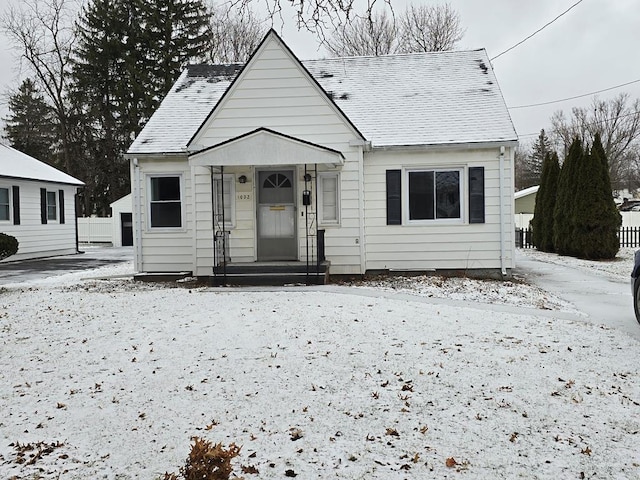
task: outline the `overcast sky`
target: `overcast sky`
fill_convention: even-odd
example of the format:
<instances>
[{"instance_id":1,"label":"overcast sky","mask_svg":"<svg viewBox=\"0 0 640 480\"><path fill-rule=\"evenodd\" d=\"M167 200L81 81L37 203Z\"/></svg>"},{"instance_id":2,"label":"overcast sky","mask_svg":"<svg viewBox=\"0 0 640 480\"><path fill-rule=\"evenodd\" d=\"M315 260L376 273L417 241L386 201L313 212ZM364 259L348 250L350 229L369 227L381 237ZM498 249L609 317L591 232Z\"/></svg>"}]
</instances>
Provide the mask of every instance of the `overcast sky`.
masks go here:
<instances>
[{"instance_id":1,"label":"overcast sky","mask_svg":"<svg viewBox=\"0 0 640 480\"><path fill-rule=\"evenodd\" d=\"M636 0L584 0L566 14L526 42L492 62L508 107L541 103L598 91L640 79L640 2ZM450 0L451 6L459 12L466 33L458 48L463 49L485 48L491 59L519 42L575 4L579 0L543 0L531 1L509 0ZM551 115L558 109L569 113L572 107L590 105L593 95L582 98L539 107L509 110L522 141L531 141L542 128L548 128ZM300 59L311 59L326 56L325 50L318 49L314 35L296 31L292 16L282 31L283 39ZM0 34L0 93L19 86L19 70L15 54L6 38ZM600 99L609 99L622 92L628 92L633 99L640 98L640 82L598 94ZM6 9L9 4L20 0L0 0L0 10ZM0 116L7 116L5 99L1 100ZM406 2L391 0L397 11L402 9Z\"/></svg>"}]
</instances>

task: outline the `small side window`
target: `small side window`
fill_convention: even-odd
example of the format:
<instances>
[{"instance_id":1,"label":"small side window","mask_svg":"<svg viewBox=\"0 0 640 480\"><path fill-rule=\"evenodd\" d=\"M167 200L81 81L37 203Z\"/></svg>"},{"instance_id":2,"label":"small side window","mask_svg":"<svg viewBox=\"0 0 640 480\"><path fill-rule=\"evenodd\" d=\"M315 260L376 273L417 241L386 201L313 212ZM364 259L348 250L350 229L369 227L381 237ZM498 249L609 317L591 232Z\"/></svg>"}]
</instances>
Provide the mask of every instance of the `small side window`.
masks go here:
<instances>
[{"instance_id":1,"label":"small side window","mask_svg":"<svg viewBox=\"0 0 640 480\"><path fill-rule=\"evenodd\" d=\"M326 225L338 224L340 221L340 189L339 176L338 172L323 172L318 174L318 191L319 197L318 202L319 212L319 224Z\"/></svg>"},{"instance_id":2,"label":"small side window","mask_svg":"<svg viewBox=\"0 0 640 480\"><path fill-rule=\"evenodd\" d=\"M178 228L182 226L181 182L180 176L152 176L149 181L150 193L150 228Z\"/></svg>"},{"instance_id":3,"label":"small side window","mask_svg":"<svg viewBox=\"0 0 640 480\"><path fill-rule=\"evenodd\" d=\"M9 221L10 219L11 206L10 203L10 192L9 188L0 187L0 221Z\"/></svg>"}]
</instances>

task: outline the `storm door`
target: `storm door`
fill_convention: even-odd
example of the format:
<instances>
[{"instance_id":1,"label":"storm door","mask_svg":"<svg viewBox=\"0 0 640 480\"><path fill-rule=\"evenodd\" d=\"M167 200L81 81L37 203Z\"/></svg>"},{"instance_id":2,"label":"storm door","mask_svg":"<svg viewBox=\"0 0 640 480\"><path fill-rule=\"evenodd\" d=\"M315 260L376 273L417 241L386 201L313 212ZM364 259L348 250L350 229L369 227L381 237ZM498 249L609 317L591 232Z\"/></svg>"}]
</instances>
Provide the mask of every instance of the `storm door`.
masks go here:
<instances>
[{"instance_id":1,"label":"storm door","mask_svg":"<svg viewBox=\"0 0 640 480\"><path fill-rule=\"evenodd\" d=\"M297 260L297 249L294 180L294 170L267 170L258 172L257 227L258 227L257 244L258 261Z\"/></svg>"}]
</instances>

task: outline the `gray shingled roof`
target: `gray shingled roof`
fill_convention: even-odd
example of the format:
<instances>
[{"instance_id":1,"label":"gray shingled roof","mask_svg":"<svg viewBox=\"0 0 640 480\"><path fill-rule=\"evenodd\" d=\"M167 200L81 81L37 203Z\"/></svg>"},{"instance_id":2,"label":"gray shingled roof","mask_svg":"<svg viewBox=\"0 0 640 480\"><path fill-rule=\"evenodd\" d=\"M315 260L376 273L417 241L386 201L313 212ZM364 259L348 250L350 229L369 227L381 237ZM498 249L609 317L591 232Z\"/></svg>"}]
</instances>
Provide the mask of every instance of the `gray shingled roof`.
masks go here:
<instances>
[{"instance_id":1,"label":"gray shingled roof","mask_svg":"<svg viewBox=\"0 0 640 480\"><path fill-rule=\"evenodd\" d=\"M419 145L440 145L462 143L505 142L518 139L486 52L482 50L393 55L374 57L353 57L303 61L305 67L364 136L374 146ZM185 70L129 150L129 154L158 153L177 153L185 150L188 142L205 120L241 69L242 65L218 65L214 66L191 66Z\"/></svg>"}]
</instances>

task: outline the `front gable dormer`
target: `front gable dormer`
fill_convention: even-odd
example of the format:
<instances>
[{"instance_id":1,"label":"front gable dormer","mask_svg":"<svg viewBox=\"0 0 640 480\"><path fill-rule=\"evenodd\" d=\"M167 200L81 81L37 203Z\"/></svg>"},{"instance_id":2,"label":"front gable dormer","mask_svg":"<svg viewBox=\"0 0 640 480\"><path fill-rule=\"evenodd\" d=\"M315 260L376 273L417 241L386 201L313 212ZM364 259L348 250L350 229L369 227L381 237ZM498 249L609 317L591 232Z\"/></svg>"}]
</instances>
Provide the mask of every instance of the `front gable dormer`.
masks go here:
<instances>
[{"instance_id":1,"label":"front gable dormer","mask_svg":"<svg viewBox=\"0 0 640 480\"><path fill-rule=\"evenodd\" d=\"M187 148L192 152L224 142L260 128L266 128L305 141L341 150L354 140L364 140L363 136L284 43L275 31L271 30L192 138Z\"/></svg>"}]
</instances>

